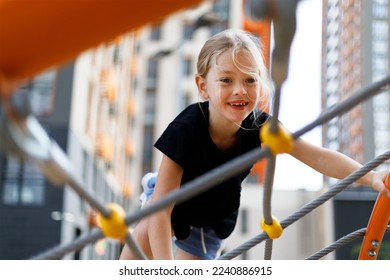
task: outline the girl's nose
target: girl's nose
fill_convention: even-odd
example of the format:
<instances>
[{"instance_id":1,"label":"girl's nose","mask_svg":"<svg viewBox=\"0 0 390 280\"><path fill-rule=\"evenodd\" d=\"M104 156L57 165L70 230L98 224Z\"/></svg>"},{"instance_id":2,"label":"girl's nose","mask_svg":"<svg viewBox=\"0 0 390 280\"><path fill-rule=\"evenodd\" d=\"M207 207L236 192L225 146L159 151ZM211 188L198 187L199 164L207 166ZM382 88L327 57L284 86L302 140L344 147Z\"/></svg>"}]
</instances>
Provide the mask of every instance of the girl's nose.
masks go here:
<instances>
[{"instance_id":1,"label":"girl's nose","mask_svg":"<svg viewBox=\"0 0 390 280\"><path fill-rule=\"evenodd\" d=\"M241 83L236 83L235 87L234 85L233 94L236 95L246 95L247 93L246 86Z\"/></svg>"}]
</instances>

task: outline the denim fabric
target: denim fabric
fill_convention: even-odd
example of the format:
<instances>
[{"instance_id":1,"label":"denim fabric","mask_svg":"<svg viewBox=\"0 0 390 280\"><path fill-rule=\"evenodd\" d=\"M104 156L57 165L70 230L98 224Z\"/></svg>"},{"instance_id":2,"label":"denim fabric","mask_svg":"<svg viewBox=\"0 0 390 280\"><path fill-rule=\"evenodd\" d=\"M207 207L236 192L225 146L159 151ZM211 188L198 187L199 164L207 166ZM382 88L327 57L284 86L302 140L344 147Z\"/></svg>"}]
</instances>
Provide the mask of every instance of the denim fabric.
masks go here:
<instances>
[{"instance_id":1,"label":"denim fabric","mask_svg":"<svg viewBox=\"0 0 390 280\"><path fill-rule=\"evenodd\" d=\"M203 251L202 239L201 234L201 229L196 227L192 227L190 234L186 239L180 240L175 238L174 241L176 246L183 250L200 258L206 260L212 260L216 258L219 253L223 240L217 237L214 231L211 227L203 227L204 243L206 252Z\"/></svg>"}]
</instances>

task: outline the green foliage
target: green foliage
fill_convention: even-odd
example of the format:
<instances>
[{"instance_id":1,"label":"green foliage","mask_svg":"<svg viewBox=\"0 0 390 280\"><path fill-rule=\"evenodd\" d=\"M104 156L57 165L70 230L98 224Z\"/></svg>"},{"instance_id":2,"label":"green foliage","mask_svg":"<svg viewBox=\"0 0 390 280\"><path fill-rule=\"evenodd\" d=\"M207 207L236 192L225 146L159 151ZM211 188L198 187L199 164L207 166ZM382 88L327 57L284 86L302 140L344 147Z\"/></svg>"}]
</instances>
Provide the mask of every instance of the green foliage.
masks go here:
<instances>
[{"instance_id":1,"label":"green foliage","mask_svg":"<svg viewBox=\"0 0 390 280\"><path fill-rule=\"evenodd\" d=\"M378 254L377 260L390 260L390 241L383 241ZM361 244L357 244L353 246L351 250L351 259L358 259L361 247Z\"/></svg>"}]
</instances>

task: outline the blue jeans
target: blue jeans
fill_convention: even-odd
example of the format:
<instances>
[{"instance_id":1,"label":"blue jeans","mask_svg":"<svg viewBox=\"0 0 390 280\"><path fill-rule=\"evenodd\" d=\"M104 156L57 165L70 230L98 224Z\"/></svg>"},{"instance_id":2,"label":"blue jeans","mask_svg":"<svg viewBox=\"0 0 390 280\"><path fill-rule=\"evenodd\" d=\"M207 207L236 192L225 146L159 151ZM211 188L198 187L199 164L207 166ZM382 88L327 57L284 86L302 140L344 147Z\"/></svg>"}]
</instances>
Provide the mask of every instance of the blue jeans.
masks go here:
<instances>
[{"instance_id":1,"label":"blue jeans","mask_svg":"<svg viewBox=\"0 0 390 280\"><path fill-rule=\"evenodd\" d=\"M181 240L174 238L174 243L175 241L176 246L184 251L196 256L202 259L207 260L212 260L216 258L219 252L222 245L223 240L217 237L214 231L211 227L204 227L200 228L196 227L191 227L190 235L185 239Z\"/></svg>"}]
</instances>

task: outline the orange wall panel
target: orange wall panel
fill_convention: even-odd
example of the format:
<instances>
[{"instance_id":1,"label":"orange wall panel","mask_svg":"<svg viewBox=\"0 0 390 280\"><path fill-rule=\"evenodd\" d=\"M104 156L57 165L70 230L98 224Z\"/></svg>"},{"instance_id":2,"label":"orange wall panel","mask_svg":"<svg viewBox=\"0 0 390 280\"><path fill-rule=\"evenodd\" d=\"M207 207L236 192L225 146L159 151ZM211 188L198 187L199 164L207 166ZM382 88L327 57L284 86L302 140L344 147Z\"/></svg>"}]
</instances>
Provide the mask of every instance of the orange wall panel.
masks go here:
<instances>
[{"instance_id":1,"label":"orange wall panel","mask_svg":"<svg viewBox=\"0 0 390 280\"><path fill-rule=\"evenodd\" d=\"M0 0L0 91L5 89L7 85L15 81L33 76L50 67L67 62L77 56L80 52L112 39L119 35L154 21L157 21L170 14L183 8L187 8L203 1L200 0L146 0L50 0L38 0L34 1L26 0Z\"/></svg>"}]
</instances>

